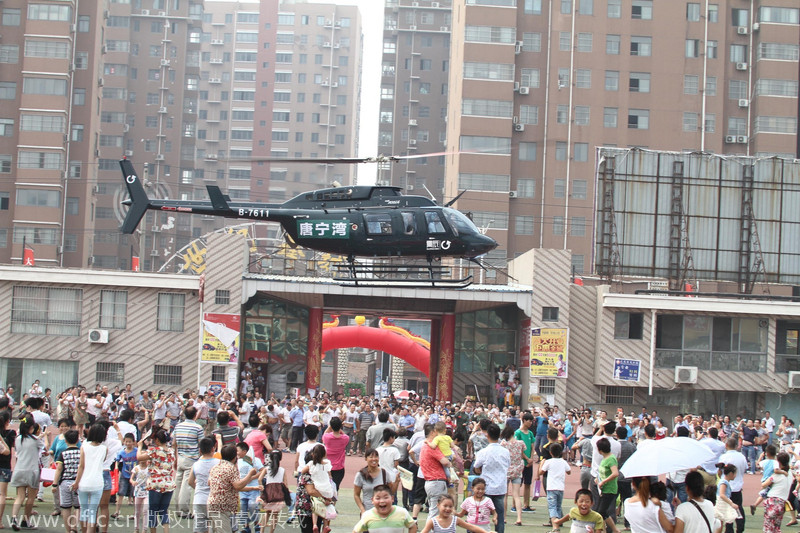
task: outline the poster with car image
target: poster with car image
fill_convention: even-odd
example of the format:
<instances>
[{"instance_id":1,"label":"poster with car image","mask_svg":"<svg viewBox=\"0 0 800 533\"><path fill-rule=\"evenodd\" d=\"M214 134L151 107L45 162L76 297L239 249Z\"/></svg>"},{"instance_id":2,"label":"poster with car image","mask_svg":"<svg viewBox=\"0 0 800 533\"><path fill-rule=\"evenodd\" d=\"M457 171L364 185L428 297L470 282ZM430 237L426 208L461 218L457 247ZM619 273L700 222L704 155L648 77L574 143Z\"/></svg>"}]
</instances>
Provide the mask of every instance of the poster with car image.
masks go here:
<instances>
[{"instance_id":1,"label":"poster with car image","mask_svg":"<svg viewBox=\"0 0 800 533\"><path fill-rule=\"evenodd\" d=\"M569 333L568 328L531 328L530 357L530 377L551 377L566 378L568 374L568 343Z\"/></svg>"}]
</instances>

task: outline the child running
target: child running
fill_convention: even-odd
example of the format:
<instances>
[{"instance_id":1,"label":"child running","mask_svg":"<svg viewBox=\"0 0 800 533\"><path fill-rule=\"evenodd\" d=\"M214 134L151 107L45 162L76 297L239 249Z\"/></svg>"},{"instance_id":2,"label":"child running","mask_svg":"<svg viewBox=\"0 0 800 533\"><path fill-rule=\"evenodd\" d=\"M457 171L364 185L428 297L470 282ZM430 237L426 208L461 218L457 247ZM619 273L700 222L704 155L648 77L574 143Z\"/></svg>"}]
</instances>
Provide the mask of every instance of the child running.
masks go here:
<instances>
[{"instance_id":1,"label":"child running","mask_svg":"<svg viewBox=\"0 0 800 533\"><path fill-rule=\"evenodd\" d=\"M131 484L133 485L134 507L134 533L144 533L148 527L148 501L149 495L146 487L149 475L148 470L148 459L140 459L131 472Z\"/></svg>"},{"instance_id":2,"label":"child running","mask_svg":"<svg viewBox=\"0 0 800 533\"><path fill-rule=\"evenodd\" d=\"M457 526L464 528L474 533L484 533L485 530L477 525L472 524L461 519L453 513L455 506L455 500L449 495L444 495L439 499L437 516L428 519L421 533L455 533Z\"/></svg>"},{"instance_id":3,"label":"child running","mask_svg":"<svg viewBox=\"0 0 800 533\"><path fill-rule=\"evenodd\" d=\"M473 479L472 484L472 495L463 501L457 516L462 517L466 516L466 522L480 528L485 531L492 531L491 524L497 525L498 516L492 500L485 496L486 482L483 478L478 477Z\"/></svg>"},{"instance_id":4,"label":"child running","mask_svg":"<svg viewBox=\"0 0 800 533\"><path fill-rule=\"evenodd\" d=\"M355 525L353 533L363 533L381 531L417 533L418 529L417 523L406 509L393 505L393 498L390 487L385 484L374 486L372 499L373 507L363 513L359 522Z\"/></svg>"},{"instance_id":5,"label":"child running","mask_svg":"<svg viewBox=\"0 0 800 533\"><path fill-rule=\"evenodd\" d=\"M79 502L77 493L71 489L76 477L80 461L80 450L78 446L79 434L77 430L69 430L63 435L67 448L61 451L56 462L57 466L53 484L59 491L59 502L66 532L77 531L79 526L78 519Z\"/></svg>"},{"instance_id":6,"label":"child running","mask_svg":"<svg viewBox=\"0 0 800 533\"><path fill-rule=\"evenodd\" d=\"M602 516L591 509L594 502L591 491L587 489L580 489L576 492L575 499L575 506L571 508L570 513L553 522L554 531L558 531L561 525L567 521L573 521L569 532L580 533L601 533L605 531L605 523Z\"/></svg>"},{"instance_id":7,"label":"child running","mask_svg":"<svg viewBox=\"0 0 800 533\"><path fill-rule=\"evenodd\" d=\"M551 525L555 528L555 523L563 514L562 505L566 479L566 475L571 473L571 469L567 461L563 460L562 453L563 448L559 442L551 442L549 445L550 458L540 463L539 470L540 477L547 473L546 480L546 489L548 508Z\"/></svg>"},{"instance_id":8,"label":"child running","mask_svg":"<svg viewBox=\"0 0 800 533\"><path fill-rule=\"evenodd\" d=\"M134 492L131 480L132 471L137 462L137 449L135 446L135 437L131 432L125 435L123 440L124 448L118 452L116 459L119 471L119 488L116 503L116 512L110 516L115 519L119 517L122 503L124 498L128 496L128 503L134 505Z\"/></svg>"},{"instance_id":9,"label":"child running","mask_svg":"<svg viewBox=\"0 0 800 533\"><path fill-rule=\"evenodd\" d=\"M312 448L310 452L311 459L305 466L302 472L310 475L315 489L319 492L323 499L326 506L326 513L323 524L323 533L330 533L330 521L338 515L333 504L335 486L332 482L330 475L331 469L331 462L326 457L326 451L324 446L317 445ZM316 521L312 533L319 533Z\"/></svg>"}]
</instances>

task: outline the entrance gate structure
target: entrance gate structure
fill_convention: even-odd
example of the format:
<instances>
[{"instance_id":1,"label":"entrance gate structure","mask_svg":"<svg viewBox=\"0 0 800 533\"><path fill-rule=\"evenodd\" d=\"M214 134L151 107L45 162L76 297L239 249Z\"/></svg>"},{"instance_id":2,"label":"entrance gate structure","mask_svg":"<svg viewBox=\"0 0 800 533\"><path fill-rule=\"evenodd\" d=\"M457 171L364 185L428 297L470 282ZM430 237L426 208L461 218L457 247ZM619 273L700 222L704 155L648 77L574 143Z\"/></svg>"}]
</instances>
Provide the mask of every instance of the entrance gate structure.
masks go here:
<instances>
[{"instance_id":1,"label":"entrance gate structure","mask_svg":"<svg viewBox=\"0 0 800 533\"><path fill-rule=\"evenodd\" d=\"M431 321L431 353L428 372L431 396L441 401L461 401L466 396L481 396L484 402L494 403L496 366L514 364L518 367L527 367L530 332L531 287L512 287L500 285L475 285L462 289L394 287L390 286L344 287L328 279L244 274L243 285L241 366L246 366L256 380L266 384L284 382L287 388L319 390L321 377L323 320L326 313L345 315L372 315ZM527 372L521 372L523 391L528 390ZM404 354L392 354L402 358Z\"/></svg>"}]
</instances>

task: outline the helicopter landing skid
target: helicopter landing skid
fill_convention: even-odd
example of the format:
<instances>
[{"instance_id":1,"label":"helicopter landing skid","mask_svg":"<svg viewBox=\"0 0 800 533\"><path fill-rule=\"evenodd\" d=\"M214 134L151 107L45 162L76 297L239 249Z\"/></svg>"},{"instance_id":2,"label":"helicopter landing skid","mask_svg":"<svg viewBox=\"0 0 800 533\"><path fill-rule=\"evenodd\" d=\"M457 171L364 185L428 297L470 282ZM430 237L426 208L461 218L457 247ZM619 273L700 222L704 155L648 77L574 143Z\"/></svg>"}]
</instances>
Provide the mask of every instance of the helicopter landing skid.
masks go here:
<instances>
[{"instance_id":1,"label":"helicopter landing skid","mask_svg":"<svg viewBox=\"0 0 800 533\"><path fill-rule=\"evenodd\" d=\"M428 264L427 265L389 264L384 263L370 264L348 262L334 265L334 271L333 280L344 286L350 286L367 287L371 286L390 287L417 287L464 288L472 284L472 275L459 279L453 279L451 269L445 266Z\"/></svg>"}]
</instances>

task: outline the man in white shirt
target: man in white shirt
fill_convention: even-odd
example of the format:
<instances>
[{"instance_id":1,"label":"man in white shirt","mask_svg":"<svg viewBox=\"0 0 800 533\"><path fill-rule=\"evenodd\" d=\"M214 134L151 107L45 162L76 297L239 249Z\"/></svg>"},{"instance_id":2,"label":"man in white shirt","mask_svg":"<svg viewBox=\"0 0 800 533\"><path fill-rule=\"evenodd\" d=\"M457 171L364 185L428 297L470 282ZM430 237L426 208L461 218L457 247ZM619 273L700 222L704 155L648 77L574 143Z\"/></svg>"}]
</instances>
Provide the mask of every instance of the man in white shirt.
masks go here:
<instances>
[{"instance_id":1,"label":"man in white shirt","mask_svg":"<svg viewBox=\"0 0 800 533\"><path fill-rule=\"evenodd\" d=\"M742 503L743 476L748 467L747 460L743 454L737 450L738 444L738 439L733 437L726 440L726 451L719 458L719 463L732 464L737 468L735 478L729 482L731 491L730 499L738 506L740 518L736 519L736 529L737 533L743 533L745 525L745 515ZM726 524L725 533L734 533L733 524Z\"/></svg>"},{"instance_id":2,"label":"man in white shirt","mask_svg":"<svg viewBox=\"0 0 800 533\"><path fill-rule=\"evenodd\" d=\"M720 460L721 455L725 452L725 444L719 440L718 428L712 426L708 431L708 437L703 438L699 442L708 448L714 455L714 456L700 466L699 472L703 475L705 486L716 485L717 470L716 465Z\"/></svg>"},{"instance_id":3,"label":"man in white shirt","mask_svg":"<svg viewBox=\"0 0 800 533\"><path fill-rule=\"evenodd\" d=\"M766 411L763 420L762 418L762 423L764 428L768 433L769 437L768 438L768 444L772 444L773 438L773 434L775 429L776 423L774 419L771 416L769 411Z\"/></svg>"},{"instance_id":4,"label":"man in white shirt","mask_svg":"<svg viewBox=\"0 0 800 533\"><path fill-rule=\"evenodd\" d=\"M499 426L491 423L487 429L488 445L476 454L474 469L486 482L486 496L493 502L498 518L496 529L497 533L504 533L505 525L504 526L505 508L504 503L508 484L507 475L510 464L510 452L498 443L500 432Z\"/></svg>"}]
</instances>

